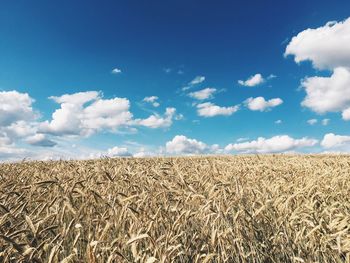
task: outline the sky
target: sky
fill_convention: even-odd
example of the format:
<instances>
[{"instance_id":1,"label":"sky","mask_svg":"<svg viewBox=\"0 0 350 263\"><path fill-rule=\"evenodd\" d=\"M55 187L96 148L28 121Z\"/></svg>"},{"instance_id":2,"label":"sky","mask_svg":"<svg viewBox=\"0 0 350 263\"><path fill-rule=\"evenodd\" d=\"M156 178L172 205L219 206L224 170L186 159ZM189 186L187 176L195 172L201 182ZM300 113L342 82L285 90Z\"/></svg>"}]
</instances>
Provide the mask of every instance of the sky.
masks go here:
<instances>
[{"instance_id":1,"label":"sky","mask_svg":"<svg viewBox=\"0 0 350 263\"><path fill-rule=\"evenodd\" d=\"M45 1L5 0L0 2L0 160L45 159L79 159L122 156L136 157L166 155L271 153L288 152L311 153L350 152L350 1L331 1L199 1L195 0L163 1Z\"/></svg>"}]
</instances>

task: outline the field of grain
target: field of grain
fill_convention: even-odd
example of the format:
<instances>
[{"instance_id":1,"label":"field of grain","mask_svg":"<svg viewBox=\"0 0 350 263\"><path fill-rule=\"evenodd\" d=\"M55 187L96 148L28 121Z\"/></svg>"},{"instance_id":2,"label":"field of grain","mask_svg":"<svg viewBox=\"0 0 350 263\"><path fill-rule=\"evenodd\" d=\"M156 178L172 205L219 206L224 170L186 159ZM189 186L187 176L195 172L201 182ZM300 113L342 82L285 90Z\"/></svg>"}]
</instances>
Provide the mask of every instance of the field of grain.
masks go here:
<instances>
[{"instance_id":1,"label":"field of grain","mask_svg":"<svg viewBox=\"0 0 350 263\"><path fill-rule=\"evenodd\" d=\"M160 158L125 158L77 161L26 162L0 165L0 262L219 262L350 262L350 156L327 156L267 155L262 156L208 157Z\"/></svg>"}]
</instances>

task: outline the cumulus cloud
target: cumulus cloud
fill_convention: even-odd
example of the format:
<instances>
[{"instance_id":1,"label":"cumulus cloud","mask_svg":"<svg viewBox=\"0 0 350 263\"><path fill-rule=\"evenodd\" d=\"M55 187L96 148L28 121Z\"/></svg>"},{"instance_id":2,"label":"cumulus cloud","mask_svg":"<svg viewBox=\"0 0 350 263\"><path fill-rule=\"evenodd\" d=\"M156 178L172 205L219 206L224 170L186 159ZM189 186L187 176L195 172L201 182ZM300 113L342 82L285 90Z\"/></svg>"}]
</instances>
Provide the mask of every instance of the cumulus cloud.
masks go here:
<instances>
[{"instance_id":1,"label":"cumulus cloud","mask_svg":"<svg viewBox=\"0 0 350 263\"><path fill-rule=\"evenodd\" d=\"M244 101L246 107L253 111L264 111L269 110L274 107L281 105L283 102L283 100L279 98L274 98L266 101L264 97L259 97L253 98L251 97Z\"/></svg>"},{"instance_id":2,"label":"cumulus cloud","mask_svg":"<svg viewBox=\"0 0 350 263\"><path fill-rule=\"evenodd\" d=\"M169 107L168 109L167 107L163 117L157 114L154 114L145 119L137 119L133 122L137 125L143 126L151 128L164 128L172 126L173 118L176 118L176 109L174 108Z\"/></svg>"},{"instance_id":3,"label":"cumulus cloud","mask_svg":"<svg viewBox=\"0 0 350 263\"><path fill-rule=\"evenodd\" d=\"M350 107L345 109L342 111L342 119L347 121L350 120Z\"/></svg>"},{"instance_id":4,"label":"cumulus cloud","mask_svg":"<svg viewBox=\"0 0 350 263\"><path fill-rule=\"evenodd\" d=\"M166 145L166 152L170 154L202 154L208 151L209 150L209 146L202 142L195 139L190 139L183 135L176 135L172 140L167 142Z\"/></svg>"},{"instance_id":5,"label":"cumulus cloud","mask_svg":"<svg viewBox=\"0 0 350 263\"><path fill-rule=\"evenodd\" d=\"M48 147L52 147L56 145L57 143L47 138L47 136L43 134L38 134L40 133L33 135L29 137L25 140L27 143L35 146Z\"/></svg>"},{"instance_id":6,"label":"cumulus cloud","mask_svg":"<svg viewBox=\"0 0 350 263\"><path fill-rule=\"evenodd\" d=\"M197 105L197 113L199 116L206 117L212 117L220 115L225 116L229 116L238 111L239 107L238 105L226 107L222 107L214 104L210 102L206 102Z\"/></svg>"},{"instance_id":7,"label":"cumulus cloud","mask_svg":"<svg viewBox=\"0 0 350 263\"><path fill-rule=\"evenodd\" d=\"M200 100L204 100L208 99L213 98L213 94L217 91L215 88L206 88L201 90L189 93L189 96L195 99Z\"/></svg>"},{"instance_id":8,"label":"cumulus cloud","mask_svg":"<svg viewBox=\"0 0 350 263\"><path fill-rule=\"evenodd\" d=\"M110 157L118 157L116 156L123 157L132 156L132 155L128 150L126 147L120 147L116 146L107 150L107 154L106 155Z\"/></svg>"},{"instance_id":9,"label":"cumulus cloud","mask_svg":"<svg viewBox=\"0 0 350 263\"><path fill-rule=\"evenodd\" d=\"M350 17L344 21L340 22L329 22L325 25L315 29L307 29L294 36L286 48L285 52L285 56L294 55L294 59L296 63L307 60L311 61L314 67L320 69L333 69L339 67L343 67L350 68Z\"/></svg>"},{"instance_id":10,"label":"cumulus cloud","mask_svg":"<svg viewBox=\"0 0 350 263\"><path fill-rule=\"evenodd\" d=\"M129 110L130 104L128 99L124 98L102 99L100 93L95 91L89 92L81 92L73 94L68 94L58 97L50 97L51 99L60 104L60 108L55 111L52 115L52 120L41 123L40 132L56 135L79 135L88 136L100 130L105 129L115 131L119 128L127 125L132 120L132 115Z\"/></svg>"},{"instance_id":11,"label":"cumulus cloud","mask_svg":"<svg viewBox=\"0 0 350 263\"><path fill-rule=\"evenodd\" d=\"M97 91L88 91L86 92L79 92L72 94L65 94L61 96L51 96L48 98L60 104L66 103L80 105L82 105L90 101L95 100L99 98L101 94Z\"/></svg>"},{"instance_id":12,"label":"cumulus cloud","mask_svg":"<svg viewBox=\"0 0 350 263\"><path fill-rule=\"evenodd\" d=\"M321 77L317 76L311 77L307 77L301 81L301 85L305 90L306 96L302 102L302 106L309 108L313 111L320 114L328 112L342 112L342 116L344 120L348 120L350 111L346 111L350 108L350 75L350 18L340 22L329 22L325 25L315 29L307 29L301 32L293 38L287 46L285 52L285 56L293 55L296 63L303 61L311 61L314 68L319 69L329 69L333 71L330 77Z\"/></svg>"},{"instance_id":13,"label":"cumulus cloud","mask_svg":"<svg viewBox=\"0 0 350 263\"><path fill-rule=\"evenodd\" d=\"M338 135L333 134L335 133L329 133L325 135L324 135L323 139L321 142L321 146L327 149L335 148L340 149L344 147L345 146L350 146L350 136Z\"/></svg>"},{"instance_id":14,"label":"cumulus cloud","mask_svg":"<svg viewBox=\"0 0 350 263\"><path fill-rule=\"evenodd\" d=\"M51 156L52 158L65 156L68 158L83 158L96 157L100 154L107 156L132 155L123 148L112 148L103 153L92 149L86 155L86 152L75 154L66 148L71 144L70 140L81 136L86 137L99 132L131 132L137 131L136 126L142 126L152 128L170 127L174 120L179 120L183 118L183 115L177 114L175 108L168 107L163 115L155 113L144 119L134 119L130 111L130 103L128 99L124 98L118 98L104 99L102 93L97 91L78 92L73 94L65 94L61 96L54 96L48 97L53 101L60 105L53 113L51 119L42 121L39 120L40 115L34 111L32 105L34 101L28 94L15 91L8 91L6 92L0 92L0 159L7 159L14 158L19 159L30 156L33 159L42 159ZM156 103L158 98L155 96L145 98L145 101ZM31 146L42 147L32 151ZM44 148L52 147L50 150Z\"/></svg>"},{"instance_id":15,"label":"cumulus cloud","mask_svg":"<svg viewBox=\"0 0 350 263\"><path fill-rule=\"evenodd\" d=\"M302 102L302 106L307 107L316 112L319 113L333 112L344 111L350 107L350 70L345 68L335 68L333 74L329 77L310 77L306 78L302 81L301 86L306 90L306 96Z\"/></svg>"},{"instance_id":16,"label":"cumulus cloud","mask_svg":"<svg viewBox=\"0 0 350 263\"><path fill-rule=\"evenodd\" d=\"M150 103L155 107L157 107L161 105L159 104L161 103L157 102L158 98L157 96L148 96L150 97L146 97L142 100L145 102Z\"/></svg>"},{"instance_id":17,"label":"cumulus cloud","mask_svg":"<svg viewBox=\"0 0 350 263\"><path fill-rule=\"evenodd\" d=\"M18 121L17 121L8 126L3 126L0 130L2 129L5 133L6 132L9 137L14 138L24 138L32 135L36 133L37 129L36 129L37 124L34 120L34 122L29 121L29 122L22 120Z\"/></svg>"},{"instance_id":18,"label":"cumulus cloud","mask_svg":"<svg viewBox=\"0 0 350 263\"><path fill-rule=\"evenodd\" d=\"M284 152L306 147L310 147L315 145L319 142L317 140L304 137L300 139L295 139L287 135L279 135L281 136L276 136L269 138L260 137L256 140L253 140L248 142L236 143L227 145L225 148L226 151L235 151L243 153L275 153Z\"/></svg>"},{"instance_id":19,"label":"cumulus cloud","mask_svg":"<svg viewBox=\"0 0 350 263\"><path fill-rule=\"evenodd\" d=\"M37 119L39 118L39 114L34 111L32 105L34 101L27 93L21 93L17 91L4 91L0 93L0 140L2 156L10 157L17 154L19 158L28 152L24 149L16 147L17 142L21 141L34 146L52 146L56 144L47 138L43 138L44 135L37 134Z\"/></svg>"},{"instance_id":20,"label":"cumulus cloud","mask_svg":"<svg viewBox=\"0 0 350 263\"><path fill-rule=\"evenodd\" d=\"M27 151L24 149L16 147L11 138L8 137L6 133L0 131L0 160L3 159L11 159L16 158L14 159L19 159L23 158Z\"/></svg>"},{"instance_id":21,"label":"cumulus cloud","mask_svg":"<svg viewBox=\"0 0 350 263\"><path fill-rule=\"evenodd\" d=\"M112 74L118 74L122 73L121 69L117 68L115 68L112 70Z\"/></svg>"},{"instance_id":22,"label":"cumulus cloud","mask_svg":"<svg viewBox=\"0 0 350 263\"><path fill-rule=\"evenodd\" d=\"M33 110L32 105L34 101L27 93L21 93L17 91L2 91L0 94L0 126L7 126L18 121L23 120L27 121L34 120L37 116Z\"/></svg>"},{"instance_id":23,"label":"cumulus cloud","mask_svg":"<svg viewBox=\"0 0 350 263\"><path fill-rule=\"evenodd\" d=\"M258 73L250 77L246 80L239 80L238 83L243 86L246 86L251 87L256 86L263 83L265 81L263 77L260 73Z\"/></svg>"}]
</instances>

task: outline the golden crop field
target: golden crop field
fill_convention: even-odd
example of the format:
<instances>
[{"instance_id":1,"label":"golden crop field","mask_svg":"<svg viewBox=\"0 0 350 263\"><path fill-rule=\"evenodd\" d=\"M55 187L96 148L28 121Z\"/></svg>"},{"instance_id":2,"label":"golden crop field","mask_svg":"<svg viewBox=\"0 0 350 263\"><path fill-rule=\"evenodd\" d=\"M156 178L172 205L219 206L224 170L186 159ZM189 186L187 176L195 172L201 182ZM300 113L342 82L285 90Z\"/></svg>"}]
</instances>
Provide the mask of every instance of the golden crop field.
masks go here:
<instances>
[{"instance_id":1,"label":"golden crop field","mask_svg":"<svg viewBox=\"0 0 350 263\"><path fill-rule=\"evenodd\" d=\"M0 262L224 262L350 262L350 156L264 155L259 156L156 158L124 158L76 161L26 162L0 165Z\"/></svg>"}]
</instances>

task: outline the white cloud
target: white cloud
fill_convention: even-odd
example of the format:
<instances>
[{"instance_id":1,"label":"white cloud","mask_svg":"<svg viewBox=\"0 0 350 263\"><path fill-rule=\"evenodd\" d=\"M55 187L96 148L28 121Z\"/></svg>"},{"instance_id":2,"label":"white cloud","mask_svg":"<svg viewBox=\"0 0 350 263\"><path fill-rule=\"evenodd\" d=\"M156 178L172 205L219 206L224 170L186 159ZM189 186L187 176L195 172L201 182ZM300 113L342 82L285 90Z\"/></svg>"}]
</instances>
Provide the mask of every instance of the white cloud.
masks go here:
<instances>
[{"instance_id":1,"label":"white cloud","mask_svg":"<svg viewBox=\"0 0 350 263\"><path fill-rule=\"evenodd\" d=\"M43 134L36 134L27 138L26 141L27 143L35 146L48 147L52 147L56 145L57 143L47 138L47 136Z\"/></svg>"},{"instance_id":2,"label":"white cloud","mask_svg":"<svg viewBox=\"0 0 350 263\"><path fill-rule=\"evenodd\" d=\"M61 96L52 96L48 98L60 104L66 103L79 105L79 106L83 105L88 102L98 99L101 95L101 93L97 91L89 91L85 92L79 92L72 94L65 94Z\"/></svg>"},{"instance_id":3,"label":"white cloud","mask_svg":"<svg viewBox=\"0 0 350 263\"><path fill-rule=\"evenodd\" d=\"M111 157L115 157L119 156L121 157L132 156L131 153L129 153L128 149L125 147L118 147L116 146L107 150L107 156Z\"/></svg>"},{"instance_id":4,"label":"white cloud","mask_svg":"<svg viewBox=\"0 0 350 263\"><path fill-rule=\"evenodd\" d=\"M306 96L302 102L302 106L307 107L316 112L319 113L333 112L344 111L350 107L350 70L343 68L336 68L333 73L330 77L310 77L306 78L302 81L301 86L306 90Z\"/></svg>"},{"instance_id":5,"label":"white cloud","mask_svg":"<svg viewBox=\"0 0 350 263\"><path fill-rule=\"evenodd\" d=\"M300 83L306 92L306 96L302 102L302 106L308 107L315 112L322 114L328 112L342 112L343 120L349 120L350 111L346 110L350 108L350 75L350 18L340 22L329 22L324 26L314 29L307 29L301 32L291 40L286 49L285 56L294 55L294 59L296 63L307 60L312 62L313 67L317 69L329 69L334 71L330 77L321 77L317 76L311 77L307 77Z\"/></svg>"},{"instance_id":6,"label":"white cloud","mask_svg":"<svg viewBox=\"0 0 350 263\"><path fill-rule=\"evenodd\" d=\"M276 119L275 124L282 124L282 120L277 120Z\"/></svg>"},{"instance_id":7,"label":"white cloud","mask_svg":"<svg viewBox=\"0 0 350 263\"><path fill-rule=\"evenodd\" d=\"M255 111L265 111L277 106L281 105L283 102L283 100L279 98L274 98L266 101L264 97L259 97L253 98L251 97L244 101L245 104L250 110Z\"/></svg>"},{"instance_id":8,"label":"white cloud","mask_svg":"<svg viewBox=\"0 0 350 263\"><path fill-rule=\"evenodd\" d=\"M4 91L0 93L0 136L2 147L1 145L2 157L6 154L9 158L11 156L9 155L18 153L18 157L19 157L28 152L24 149L16 147L16 142L22 141L35 146L53 146L55 143L46 138L42 138L39 141L39 137L44 135L37 134L37 119L39 118L39 114L34 111L32 105L34 101L27 93L21 93L17 91ZM6 148L4 145L4 138L11 143L7 143Z\"/></svg>"},{"instance_id":9,"label":"white cloud","mask_svg":"<svg viewBox=\"0 0 350 263\"><path fill-rule=\"evenodd\" d=\"M35 122L29 122L22 120L18 121L17 121L6 127L3 127L3 132L4 130L7 134L9 136L12 138L24 138L28 136L32 135L36 133L36 129L37 123Z\"/></svg>"},{"instance_id":10,"label":"white cloud","mask_svg":"<svg viewBox=\"0 0 350 263\"><path fill-rule=\"evenodd\" d=\"M157 96L148 96L150 97L146 97L142 100L145 102L150 103L155 107L157 107L161 105L159 104L161 103L157 102L158 98Z\"/></svg>"},{"instance_id":11,"label":"white cloud","mask_svg":"<svg viewBox=\"0 0 350 263\"><path fill-rule=\"evenodd\" d=\"M166 111L163 117L157 114L154 114L145 119L137 119L133 122L137 125L139 125L151 128L163 128L172 126L173 118L176 118L175 112L176 114L176 109L174 108L168 107L170 108L166 108Z\"/></svg>"},{"instance_id":12,"label":"white cloud","mask_svg":"<svg viewBox=\"0 0 350 263\"><path fill-rule=\"evenodd\" d=\"M4 159L9 160L19 160L24 158L28 155L28 151L26 149L14 147L15 146L4 146L0 145L0 160Z\"/></svg>"},{"instance_id":13,"label":"white cloud","mask_svg":"<svg viewBox=\"0 0 350 263\"><path fill-rule=\"evenodd\" d=\"M133 154L133 157L138 158L142 158L147 157L156 156L159 154L149 151L148 151L143 147L141 147L137 152Z\"/></svg>"},{"instance_id":14,"label":"white cloud","mask_svg":"<svg viewBox=\"0 0 350 263\"><path fill-rule=\"evenodd\" d=\"M12 140L8 137L6 133L2 132L0 132L0 146L7 146L12 144Z\"/></svg>"},{"instance_id":15,"label":"white cloud","mask_svg":"<svg viewBox=\"0 0 350 263\"><path fill-rule=\"evenodd\" d=\"M68 94L58 97L49 97L62 105L52 115L52 120L41 123L39 131L42 133L48 133L56 135L79 135L88 136L100 130L105 129L112 131L115 131L119 128L128 125L132 118L132 115L129 111L130 104L128 99L124 98L102 99L100 93L95 91L90 92L81 92L73 94Z\"/></svg>"},{"instance_id":16,"label":"white cloud","mask_svg":"<svg viewBox=\"0 0 350 263\"><path fill-rule=\"evenodd\" d=\"M23 120L27 121L34 120L37 116L33 110L32 105L34 101L27 93L22 93L15 91L2 91L0 94L0 126L7 126L18 121Z\"/></svg>"},{"instance_id":17,"label":"white cloud","mask_svg":"<svg viewBox=\"0 0 350 263\"><path fill-rule=\"evenodd\" d=\"M324 118L321 122L323 126L327 126L329 124L330 120L331 119L326 119L328 118L325 119Z\"/></svg>"},{"instance_id":18,"label":"white cloud","mask_svg":"<svg viewBox=\"0 0 350 263\"><path fill-rule=\"evenodd\" d=\"M6 133L0 131L0 160L3 159L11 160L12 159L19 159L24 158L27 151L24 149L16 147L11 138L8 137Z\"/></svg>"},{"instance_id":19,"label":"white cloud","mask_svg":"<svg viewBox=\"0 0 350 263\"><path fill-rule=\"evenodd\" d=\"M119 74L123 72L119 69L119 68L115 68L112 70L112 74Z\"/></svg>"},{"instance_id":20,"label":"white cloud","mask_svg":"<svg viewBox=\"0 0 350 263\"><path fill-rule=\"evenodd\" d=\"M321 146L327 149L336 148L341 148L345 146L350 146L350 136L336 135L333 133L330 133L326 134L321 142Z\"/></svg>"},{"instance_id":21,"label":"white cloud","mask_svg":"<svg viewBox=\"0 0 350 263\"><path fill-rule=\"evenodd\" d=\"M206 102L197 105L197 113L199 116L206 117L212 117L220 115L227 116L231 115L237 111L238 111L239 107L238 105L235 106L223 107L216 105L210 102Z\"/></svg>"},{"instance_id":22,"label":"white cloud","mask_svg":"<svg viewBox=\"0 0 350 263\"><path fill-rule=\"evenodd\" d=\"M307 122L309 125L313 125L317 123L319 121L316 119L311 119L307 120Z\"/></svg>"},{"instance_id":23,"label":"white cloud","mask_svg":"<svg viewBox=\"0 0 350 263\"><path fill-rule=\"evenodd\" d=\"M151 153L146 152L142 151L141 151L139 152L138 152L134 154L133 155L134 158L142 158L152 156L154 155Z\"/></svg>"},{"instance_id":24,"label":"white cloud","mask_svg":"<svg viewBox=\"0 0 350 263\"><path fill-rule=\"evenodd\" d=\"M239 80L238 83L243 86L246 86L251 87L256 86L263 83L265 81L261 74L259 73L256 74L250 77L246 80L245 81L243 80Z\"/></svg>"},{"instance_id":25,"label":"white cloud","mask_svg":"<svg viewBox=\"0 0 350 263\"><path fill-rule=\"evenodd\" d=\"M339 67L350 67L350 17L344 21L340 22L329 22L324 26L314 29L307 29L301 32L296 37L295 35L285 49L285 56L294 55L294 59L296 63L307 60L311 61L314 67L320 69L333 69Z\"/></svg>"},{"instance_id":26,"label":"white cloud","mask_svg":"<svg viewBox=\"0 0 350 263\"><path fill-rule=\"evenodd\" d=\"M189 96L195 99L200 100L204 100L212 98L214 93L217 91L215 88L206 88L201 90L189 93Z\"/></svg>"},{"instance_id":27,"label":"white cloud","mask_svg":"<svg viewBox=\"0 0 350 263\"><path fill-rule=\"evenodd\" d=\"M208 151L209 150L209 146L202 142L195 139L190 139L183 135L176 135L172 140L167 142L166 145L166 152L170 154L202 154Z\"/></svg>"},{"instance_id":28,"label":"white cloud","mask_svg":"<svg viewBox=\"0 0 350 263\"><path fill-rule=\"evenodd\" d=\"M195 85L199 84L205 81L205 77L203 76L197 76L188 84L192 86Z\"/></svg>"},{"instance_id":29,"label":"white cloud","mask_svg":"<svg viewBox=\"0 0 350 263\"><path fill-rule=\"evenodd\" d=\"M226 145L225 150L228 151L235 151L245 153L274 153L290 151L296 149L306 147L310 147L316 145L318 141L314 139L310 139L306 137L299 139L294 139L287 135L279 135L281 136L276 136L269 138L260 137L256 140L245 142Z\"/></svg>"},{"instance_id":30,"label":"white cloud","mask_svg":"<svg viewBox=\"0 0 350 263\"><path fill-rule=\"evenodd\" d=\"M350 120L350 107L345 109L342 111L342 119L345 120Z\"/></svg>"},{"instance_id":31,"label":"white cloud","mask_svg":"<svg viewBox=\"0 0 350 263\"><path fill-rule=\"evenodd\" d=\"M241 137L237 139L236 142L241 142L249 140L249 138L247 137Z\"/></svg>"},{"instance_id":32,"label":"white cloud","mask_svg":"<svg viewBox=\"0 0 350 263\"><path fill-rule=\"evenodd\" d=\"M158 101L158 97L156 96L148 96L150 97L146 97L142 100L145 102L147 102L151 103L156 101L157 99Z\"/></svg>"}]
</instances>

